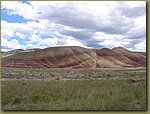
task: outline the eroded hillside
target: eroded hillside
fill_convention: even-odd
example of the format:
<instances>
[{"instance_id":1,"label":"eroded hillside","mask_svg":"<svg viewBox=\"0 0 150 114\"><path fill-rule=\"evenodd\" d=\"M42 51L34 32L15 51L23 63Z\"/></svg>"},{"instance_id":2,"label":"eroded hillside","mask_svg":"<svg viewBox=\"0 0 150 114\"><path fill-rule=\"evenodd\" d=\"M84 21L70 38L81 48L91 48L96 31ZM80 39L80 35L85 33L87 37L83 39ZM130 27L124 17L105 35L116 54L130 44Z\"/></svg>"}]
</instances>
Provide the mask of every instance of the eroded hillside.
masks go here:
<instances>
[{"instance_id":1,"label":"eroded hillside","mask_svg":"<svg viewBox=\"0 0 150 114\"><path fill-rule=\"evenodd\" d=\"M105 48L103 48L99 50L87 49L82 47L74 46L64 46L62 47L54 47L43 49L34 50L22 51L5 56L2 59L2 67L6 67L25 68L102 68L126 67L145 67L146 65L146 56L142 55L144 54L132 52L126 49L119 47L111 49Z\"/></svg>"}]
</instances>

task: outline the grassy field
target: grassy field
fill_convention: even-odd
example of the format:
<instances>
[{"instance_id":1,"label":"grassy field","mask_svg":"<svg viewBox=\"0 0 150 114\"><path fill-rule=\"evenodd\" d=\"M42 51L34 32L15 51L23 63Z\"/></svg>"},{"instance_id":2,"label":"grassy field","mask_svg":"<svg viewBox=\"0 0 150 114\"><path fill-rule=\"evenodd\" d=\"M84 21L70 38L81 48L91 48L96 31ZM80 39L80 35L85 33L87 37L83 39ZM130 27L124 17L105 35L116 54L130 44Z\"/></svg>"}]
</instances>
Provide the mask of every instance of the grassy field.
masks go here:
<instances>
[{"instance_id":1,"label":"grassy field","mask_svg":"<svg viewBox=\"0 0 150 114\"><path fill-rule=\"evenodd\" d=\"M53 80L62 80L85 79L83 80L92 79L117 79L115 78L122 79L128 79L126 80L133 78L141 78L146 77L146 70L144 69L125 69L127 70L121 69L111 69L113 68L106 69L108 68L100 69L43 69L25 68L2 68L1 73L1 78L3 79L26 80L40 80L44 81Z\"/></svg>"},{"instance_id":2,"label":"grassy field","mask_svg":"<svg viewBox=\"0 0 150 114\"><path fill-rule=\"evenodd\" d=\"M146 80L131 80L134 79L138 79L138 77L142 77L146 76L146 72L144 71L91 71L87 72L83 71L78 71L74 72L70 71L56 71L58 70L50 71L45 71L46 73L56 75L57 78L53 78L55 79L49 81L33 80L22 80L18 78L14 78L15 73L18 77L18 70L17 73L15 68L15 72L11 71L12 73L11 78L7 76L7 80L1 82L1 106L2 110L146 110ZM75 75L75 77L69 80L65 80L67 76L71 78L71 75ZM90 79L85 80L86 75ZM100 76L104 80L98 80ZM71 80L74 79L79 79L81 80ZM11 79L13 77L13 81L8 79ZM2 72L6 75L5 71ZM114 78L118 76L120 78ZM63 75L64 78L60 77ZM2 76L4 79L4 75ZM57 79L59 76L59 80Z\"/></svg>"}]
</instances>

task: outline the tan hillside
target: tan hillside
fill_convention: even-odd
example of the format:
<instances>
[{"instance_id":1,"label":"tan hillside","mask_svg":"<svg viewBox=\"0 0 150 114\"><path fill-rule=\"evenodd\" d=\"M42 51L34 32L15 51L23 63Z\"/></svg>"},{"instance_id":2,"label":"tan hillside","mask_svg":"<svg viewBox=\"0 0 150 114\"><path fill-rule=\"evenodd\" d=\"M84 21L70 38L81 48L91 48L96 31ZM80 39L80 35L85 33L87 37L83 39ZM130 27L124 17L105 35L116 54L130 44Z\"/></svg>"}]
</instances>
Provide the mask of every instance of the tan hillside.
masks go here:
<instances>
[{"instance_id":1,"label":"tan hillside","mask_svg":"<svg viewBox=\"0 0 150 114\"><path fill-rule=\"evenodd\" d=\"M138 65L138 67L145 66L146 66L146 56L145 56L142 54L133 52L128 50L121 47L117 47L119 48L113 48L112 50L118 53L119 53L119 54L124 56L130 60L130 61L129 65L130 64L133 66L137 67Z\"/></svg>"},{"instance_id":2,"label":"tan hillside","mask_svg":"<svg viewBox=\"0 0 150 114\"><path fill-rule=\"evenodd\" d=\"M6 57L2 59L2 66L9 67L28 67L45 68L63 68L67 67L74 68L82 67L80 68L89 67L95 67L96 63L95 58L96 56L94 51L84 48L73 46L69 46L71 47L55 47L38 50L29 52L23 52L11 55L11 56Z\"/></svg>"},{"instance_id":3,"label":"tan hillside","mask_svg":"<svg viewBox=\"0 0 150 114\"><path fill-rule=\"evenodd\" d=\"M101 50L87 49L82 47L74 46L63 46L59 47L53 47L42 49L23 51L18 52L4 57L2 59L2 67L9 67L28 68L76 68L100 68L107 67L105 68L112 67L145 67L146 65L146 58L143 54L132 52L120 47L111 49L105 48L99 49Z\"/></svg>"}]
</instances>

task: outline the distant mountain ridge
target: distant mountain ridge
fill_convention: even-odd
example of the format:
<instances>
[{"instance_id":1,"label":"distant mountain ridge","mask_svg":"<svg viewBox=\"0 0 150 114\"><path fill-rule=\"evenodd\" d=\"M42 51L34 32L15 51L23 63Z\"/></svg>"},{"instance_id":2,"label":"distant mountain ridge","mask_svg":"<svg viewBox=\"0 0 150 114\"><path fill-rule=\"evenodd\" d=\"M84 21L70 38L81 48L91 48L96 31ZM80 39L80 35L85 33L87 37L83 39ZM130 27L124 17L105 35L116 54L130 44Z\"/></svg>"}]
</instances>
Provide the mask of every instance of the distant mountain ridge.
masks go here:
<instances>
[{"instance_id":1,"label":"distant mountain ridge","mask_svg":"<svg viewBox=\"0 0 150 114\"><path fill-rule=\"evenodd\" d=\"M18 50L7 52L3 52L3 55L1 63L2 67L6 67L25 68L106 68L125 67L146 67L146 53L142 52L133 52L121 47L116 47L112 49L104 48L97 50L99 49L87 49L82 47L74 46L61 46L59 47L53 47L42 49L38 49Z\"/></svg>"}]
</instances>

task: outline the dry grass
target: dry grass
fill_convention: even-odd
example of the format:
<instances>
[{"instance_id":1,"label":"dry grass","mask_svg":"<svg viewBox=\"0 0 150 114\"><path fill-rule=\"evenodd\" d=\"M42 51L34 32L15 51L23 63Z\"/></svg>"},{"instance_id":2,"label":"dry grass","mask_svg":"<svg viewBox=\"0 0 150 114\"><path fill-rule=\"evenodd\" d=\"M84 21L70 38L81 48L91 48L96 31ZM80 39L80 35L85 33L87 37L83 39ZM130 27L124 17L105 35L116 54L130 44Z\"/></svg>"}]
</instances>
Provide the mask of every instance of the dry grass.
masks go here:
<instances>
[{"instance_id":1,"label":"dry grass","mask_svg":"<svg viewBox=\"0 0 150 114\"><path fill-rule=\"evenodd\" d=\"M70 80L64 81L60 80L56 81L49 81L45 82L37 81L2 81L2 94L1 98L2 102L2 110L146 110L146 85L145 81L134 84L129 81L123 80L111 80L107 79L109 80Z\"/></svg>"},{"instance_id":2,"label":"dry grass","mask_svg":"<svg viewBox=\"0 0 150 114\"><path fill-rule=\"evenodd\" d=\"M146 110L146 73L144 69L143 70L137 69L139 70L113 70L105 69L107 70L87 69L80 69L76 70L64 69L48 69L50 70L42 69L22 69L2 68L2 79L6 79L8 81L2 81L1 102L2 110ZM44 75L44 80L42 79ZM47 81L50 79L52 81ZM36 80L39 79L39 81Z\"/></svg>"}]
</instances>

